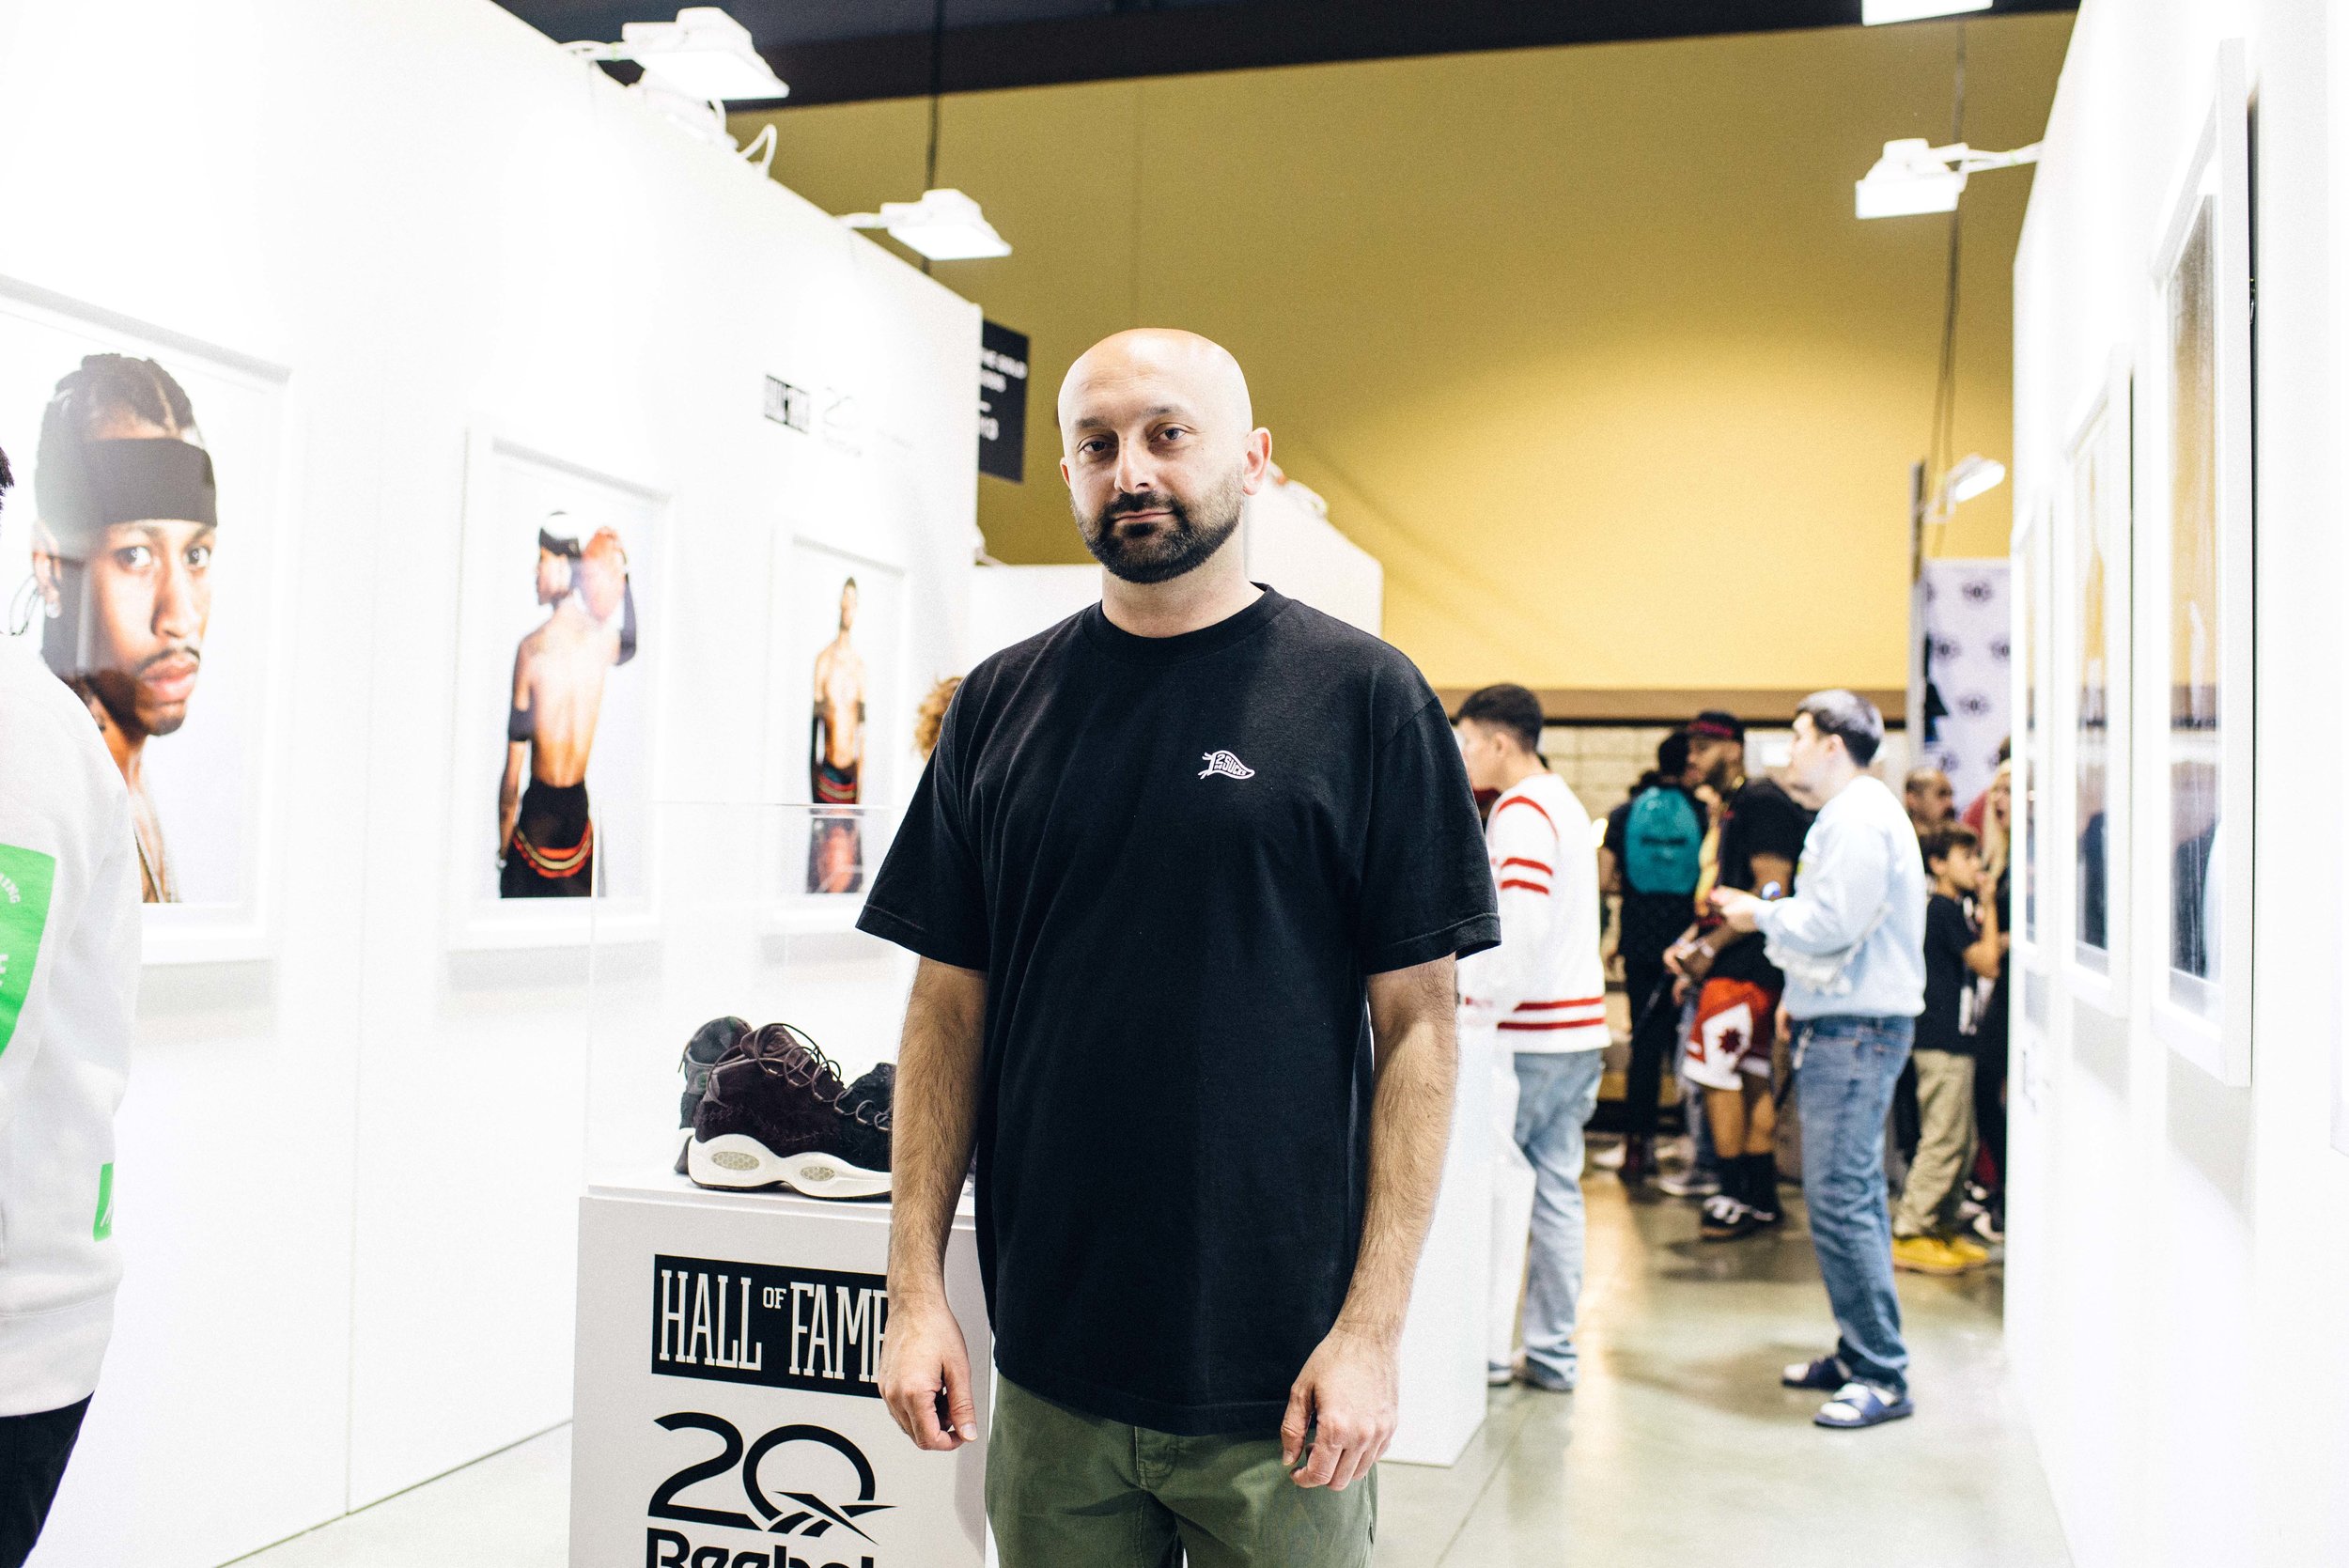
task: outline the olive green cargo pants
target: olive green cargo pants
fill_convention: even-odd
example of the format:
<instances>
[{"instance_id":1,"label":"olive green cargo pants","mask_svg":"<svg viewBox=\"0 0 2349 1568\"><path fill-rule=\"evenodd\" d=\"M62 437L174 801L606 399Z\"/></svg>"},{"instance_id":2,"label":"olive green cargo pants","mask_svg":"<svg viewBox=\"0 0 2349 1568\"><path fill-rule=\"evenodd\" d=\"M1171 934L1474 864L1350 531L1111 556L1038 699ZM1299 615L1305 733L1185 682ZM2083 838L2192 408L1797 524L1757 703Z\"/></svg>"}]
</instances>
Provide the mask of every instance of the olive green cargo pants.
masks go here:
<instances>
[{"instance_id":1,"label":"olive green cargo pants","mask_svg":"<svg viewBox=\"0 0 2349 1568\"><path fill-rule=\"evenodd\" d=\"M1376 1471L1341 1492L1299 1486L1290 1480L1278 1436L1180 1436L1066 1410L999 1376L986 1478L987 1507L1003 1568L1173 1568L1187 1557L1190 1568L1368 1568L1375 1531Z\"/></svg>"}]
</instances>

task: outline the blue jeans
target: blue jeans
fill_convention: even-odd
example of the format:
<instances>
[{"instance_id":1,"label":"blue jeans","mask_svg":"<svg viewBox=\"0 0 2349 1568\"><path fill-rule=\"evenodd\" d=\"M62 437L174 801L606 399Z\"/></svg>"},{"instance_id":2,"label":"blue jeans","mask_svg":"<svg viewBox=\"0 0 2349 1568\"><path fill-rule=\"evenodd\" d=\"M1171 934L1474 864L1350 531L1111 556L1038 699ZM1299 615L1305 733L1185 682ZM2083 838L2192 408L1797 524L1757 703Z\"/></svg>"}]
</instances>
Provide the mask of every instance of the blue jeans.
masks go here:
<instances>
[{"instance_id":1,"label":"blue jeans","mask_svg":"<svg viewBox=\"0 0 2349 1568\"><path fill-rule=\"evenodd\" d=\"M1520 1089L1514 1137L1536 1174L1522 1339L1528 1362L1572 1385L1579 1374L1574 1340L1579 1296L1584 1269L1585 1209L1579 1183L1584 1160L1584 1129L1595 1110L1606 1054L1601 1049L1552 1054L1518 1053L1514 1061Z\"/></svg>"},{"instance_id":2,"label":"blue jeans","mask_svg":"<svg viewBox=\"0 0 2349 1568\"><path fill-rule=\"evenodd\" d=\"M1801 1121L1805 1196L1816 1258L1840 1335L1836 1354L1853 1377L1896 1395L1906 1393L1908 1358L1902 1333L1890 1256L1891 1238L1884 1165L1885 1125L1894 1090L1913 1043L1914 1018L1835 1016L1796 1022L1797 1086Z\"/></svg>"}]
</instances>

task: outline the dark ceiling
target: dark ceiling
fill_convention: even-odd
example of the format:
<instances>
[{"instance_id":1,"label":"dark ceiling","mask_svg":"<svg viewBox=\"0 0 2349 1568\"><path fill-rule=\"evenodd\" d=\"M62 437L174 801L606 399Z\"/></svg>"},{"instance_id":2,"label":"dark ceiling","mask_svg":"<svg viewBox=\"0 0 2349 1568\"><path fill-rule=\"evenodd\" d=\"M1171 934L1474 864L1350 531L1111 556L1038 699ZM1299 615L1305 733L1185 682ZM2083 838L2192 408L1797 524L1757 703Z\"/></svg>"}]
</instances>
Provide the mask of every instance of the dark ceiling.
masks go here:
<instances>
[{"instance_id":1,"label":"dark ceiling","mask_svg":"<svg viewBox=\"0 0 2349 1568\"><path fill-rule=\"evenodd\" d=\"M950 92L1335 61L1858 24L1861 0L945 0L943 48L932 53L936 0L731 0L725 8L749 29L799 105L923 95L936 83ZM506 8L559 41L617 39L624 22L672 19L679 6L665 0L500 0ZM2074 10L2077 0L1994 0L1991 14Z\"/></svg>"}]
</instances>

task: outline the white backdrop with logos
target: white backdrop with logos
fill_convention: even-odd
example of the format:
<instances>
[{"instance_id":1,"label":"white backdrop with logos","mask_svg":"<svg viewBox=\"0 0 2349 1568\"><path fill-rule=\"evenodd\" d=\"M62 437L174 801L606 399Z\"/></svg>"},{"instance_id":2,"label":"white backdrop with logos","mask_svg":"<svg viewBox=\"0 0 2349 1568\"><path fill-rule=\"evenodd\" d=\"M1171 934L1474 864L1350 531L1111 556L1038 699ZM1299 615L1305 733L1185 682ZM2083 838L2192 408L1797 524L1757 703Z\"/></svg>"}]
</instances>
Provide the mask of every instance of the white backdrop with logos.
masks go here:
<instances>
[{"instance_id":1,"label":"white backdrop with logos","mask_svg":"<svg viewBox=\"0 0 2349 1568\"><path fill-rule=\"evenodd\" d=\"M1913 745L1913 766L1935 766L1950 776L1960 810L1986 789L1997 770L1999 748L2010 733L2012 637L2009 564L2004 558L1926 560L1918 597L1921 609L1921 644L1927 650L1928 716ZM1942 711L1933 714L1935 695Z\"/></svg>"}]
</instances>

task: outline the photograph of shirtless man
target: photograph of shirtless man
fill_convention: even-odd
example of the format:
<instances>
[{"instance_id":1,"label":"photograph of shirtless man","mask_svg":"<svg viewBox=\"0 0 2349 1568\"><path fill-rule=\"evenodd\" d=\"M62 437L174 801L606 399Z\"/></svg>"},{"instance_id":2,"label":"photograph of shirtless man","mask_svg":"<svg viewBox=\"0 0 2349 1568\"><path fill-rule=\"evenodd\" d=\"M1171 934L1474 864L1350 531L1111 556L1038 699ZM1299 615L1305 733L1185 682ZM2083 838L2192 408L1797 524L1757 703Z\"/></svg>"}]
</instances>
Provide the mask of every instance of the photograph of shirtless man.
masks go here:
<instances>
[{"instance_id":1,"label":"photograph of shirtless man","mask_svg":"<svg viewBox=\"0 0 2349 1568\"><path fill-rule=\"evenodd\" d=\"M851 641L859 597L856 580L847 578L840 593L836 636L819 651L815 660L810 759L810 798L819 807L859 805L865 740L867 675L865 663ZM818 809L812 822L806 888L810 893L848 893L861 891L863 879L861 826L855 813L828 814Z\"/></svg>"},{"instance_id":2,"label":"photograph of shirtless man","mask_svg":"<svg viewBox=\"0 0 2349 1568\"><path fill-rule=\"evenodd\" d=\"M212 600L211 568L217 525L215 474L180 382L154 360L103 352L88 356L57 382L42 420L35 474L38 514L32 532L33 585L41 610L43 660L89 706L128 787L145 902L172 904L179 897L161 823L144 776L148 742L182 728L197 682Z\"/></svg>"},{"instance_id":3,"label":"photograph of shirtless man","mask_svg":"<svg viewBox=\"0 0 2349 1568\"><path fill-rule=\"evenodd\" d=\"M540 526L536 597L550 611L546 620L523 638L516 650L508 716L506 757L498 795L498 857L501 898L593 896L597 846L585 781L602 706L607 672L634 659L638 629L626 554L616 531L601 528L585 544ZM557 511L546 522L568 520Z\"/></svg>"}]
</instances>

